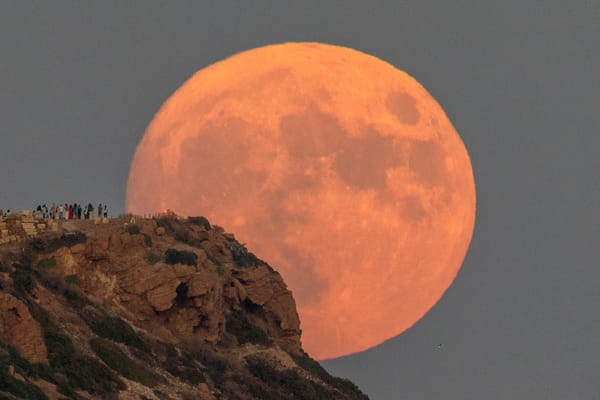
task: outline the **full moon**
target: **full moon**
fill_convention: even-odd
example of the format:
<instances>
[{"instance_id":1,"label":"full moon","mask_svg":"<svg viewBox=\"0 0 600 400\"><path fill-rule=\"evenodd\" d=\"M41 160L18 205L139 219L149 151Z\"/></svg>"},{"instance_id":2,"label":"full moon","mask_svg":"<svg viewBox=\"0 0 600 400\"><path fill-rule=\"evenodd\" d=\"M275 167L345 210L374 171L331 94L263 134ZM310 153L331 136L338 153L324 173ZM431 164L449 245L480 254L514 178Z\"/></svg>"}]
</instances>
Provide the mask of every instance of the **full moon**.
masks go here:
<instances>
[{"instance_id":1,"label":"full moon","mask_svg":"<svg viewBox=\"0 0 600 400\"><path fill-rule=\"evenodd\" d=\"M476 199L472 167L465 146L440 105L413 77L380 59L349 48L315 43L291 43L267 46L239 53L196 72L164 103L151 122L137 148L130 170L126 203L127 211L139 215L171 210L182 216L202 215L236 235L237 239L281 273L297 301L305 350L319 360L346 355L371 348L411 327L431 309L454 280L467 252L474 226Z\"/></svg>"}]
</instances>

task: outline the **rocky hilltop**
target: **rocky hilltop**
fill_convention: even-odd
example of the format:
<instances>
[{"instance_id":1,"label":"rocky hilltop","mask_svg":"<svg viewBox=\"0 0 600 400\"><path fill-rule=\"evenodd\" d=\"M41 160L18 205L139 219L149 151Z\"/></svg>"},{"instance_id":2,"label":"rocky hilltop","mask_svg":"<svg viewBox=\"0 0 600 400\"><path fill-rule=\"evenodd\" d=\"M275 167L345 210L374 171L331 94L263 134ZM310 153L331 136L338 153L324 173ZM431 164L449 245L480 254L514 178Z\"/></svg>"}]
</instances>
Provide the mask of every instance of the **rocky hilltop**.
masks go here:
<instances>
[{"instance_id":1,"label":"rocky hilltop","mask_svg":"<svg viewBox=\"0 0 600 400\"><path fill-rule=\"evenodd\" d=\"M230 234L201 217L182 219L171 214L149 219L127 217L89 221L42 221L28 213L0 219L0 399L367 399L352 382L331 376L302 350L300 324L292 294L276 271L249 251Z\"/></svg>"}]
</instances>

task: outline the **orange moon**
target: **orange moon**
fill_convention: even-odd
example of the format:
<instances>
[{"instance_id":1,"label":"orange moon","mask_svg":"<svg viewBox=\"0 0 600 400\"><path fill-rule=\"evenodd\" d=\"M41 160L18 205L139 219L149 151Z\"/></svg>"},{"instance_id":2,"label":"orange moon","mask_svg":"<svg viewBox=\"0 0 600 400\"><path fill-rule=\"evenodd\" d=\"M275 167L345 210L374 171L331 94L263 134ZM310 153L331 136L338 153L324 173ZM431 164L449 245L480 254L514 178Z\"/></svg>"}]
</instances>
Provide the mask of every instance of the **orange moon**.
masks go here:
<instances>
[{"instance_id":1,"label":"orange moon","mask_svg":"<svg viewBox=\"0 0 600 400\"><path fill-rule=\"evenodd\" d=\"M306 352L321 360L366 350L408 329L436 304L457 274L469 246L475 222L476 195L471 163L463 142L439 104L414 78L380 59L352 49L316 43L291 43L267 46L239 53L196 72L165 102L150 123L132 161L125 204L129 213L142 214L171 210L180 215L202 215L231 232L252 251L280 272L296 298Z\"/></svg>"}]
</instances>

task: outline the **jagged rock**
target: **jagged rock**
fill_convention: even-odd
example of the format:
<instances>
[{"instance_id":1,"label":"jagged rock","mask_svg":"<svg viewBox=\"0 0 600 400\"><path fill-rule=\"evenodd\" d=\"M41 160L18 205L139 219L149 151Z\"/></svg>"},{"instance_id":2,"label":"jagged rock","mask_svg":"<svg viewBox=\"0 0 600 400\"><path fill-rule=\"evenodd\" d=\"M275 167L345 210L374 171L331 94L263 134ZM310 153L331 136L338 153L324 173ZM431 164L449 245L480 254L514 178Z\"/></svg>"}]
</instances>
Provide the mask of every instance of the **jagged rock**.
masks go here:
<instances>
[{"instance_id":1,"label":"jagged rock","mask_svg":"<svg viewBox=\"0 0 600 400\"><path fill-rule=\"evenodd\" d=\"M56 265L59 270L65 275L69 275L76 274L79 268L79 260L76 259L72 250L65 247L61 248L55 252L54 257L56 261ZM77 250L79 253L74 254L81 254L82 249L78 248Z\"/></svg>"},{"instance_id":2,"label":"jagged rock","mask_svg":"<svg viewBox=\"0 0 600 400\"><path fill-rule=\"evenodd\" d=\"M221 236L214 229L209 232L205 232L208 234L208 240L201 241L201 246L207 253L211 254L213 260L217 263L221 265L227 264L231 264L233 260L231 253L228 248L226 240Z\"/></svg>"},{"instance_id":3,"label":"jagged rock","mask_svg":"<svg viewBox=\"0 0 600 400\"><path fill-rule=\"evenodd\" d=\"M63 221L61 225L62 230L67 233L71 233L78 232L80 229L75 221Z\"/></svg>"},{"instance_id":4,"label":"jagged rock","mask_svg":"<svg viewBox=\"0 0 600 400\"><path fill-rule=\"evenodd\" d=\"M188 282L189 289L188 296L191 297L201 296L206 294L210 291L215 289L218 285L219 277L216 271L211 271L205 270L203 271L199 271L192 274Z\"/></svg>"},{"instance_id":5,"label":"jagged rock","mask_svg":"<svg viewBox=\"0 0 600 400\"><path fill-rule=\"evenodd\" d=\"M193 239L194 239L198 242L206 241L207 240L211 237L209 232L206 228L206 227L198 225L192 225L191 224L190 229L193 233Z\"/></svg>"},{"instance_id":6,"label":"jagged rock","mask_svg":"<svg viewBox=\"0 0 600 400\"><path fill-rule=\"evenodd\" d=\"M255 268L242 270L242 272L239 276L240 281L244 282L244 287L246 291L248 299L257 305L263 306L274 296L274 289L273 285L274 277L265 266L260 266Z\"/></svg>"},{"instance_id":7,"label":"jagged rock","mask_svg":"<svg viewBox=\"0 0 600 400\"><path fill-rule=\"evenodd\" d=\"M128 293L141 294L154 289L170 281L177 281L177 277L174 272L173 269L165 265L160 265L160 266L153 268L146 266L131 267L127 266L118 268L123 270L119 277L119 285L121 289ZM139 278L143 275L143 279Z\"/></svg>"},{"instance_id":8,"label":"jagged rock","mask_svg":"<svg viewBox=\"0 0 600 400\"><path fill-rule=\"evenodd\" d=\"M168 266L167 268L171 268L176 277L184 281L187 281L192 275L196 270L196 268L191 266L185 265L177 264L172 266Z\"/></svg>"},{"instance_id":9,"label":"jagged rock","mask_svg":"<svg viewBox=\"0 0 600 400\"><path fill-rule=\"evenodd\" d=\"M81 243L70 247L70 251L73 255L82 254L84 253L86 248L84 244Z\"/></svg>"},{"instance_id":10,"label":"jagged rock","mask_svg":"<svg viewBox=\"0 0 600 400\"><path fill-rule=\"evenodd\" d=\"M89 242L86 247L85 255L89 260L96 261L105 260L109 258L109 246L110 242L108 238L102 237L103 238L93 241Z\"/></svg>"},{"instance_id":11,"label":"jagged rock","mask_svg":"<svg viewBox=\"0 0 600 400\"><path fill-rule=\"evenodd\" d=\"M33 319L26 305L14 296L4 292L0 292L0 340L15 347L23 357L34 363L47 362L47 350L43 338L41 329L39 323Z\"/></svg>"},{"instance_id":12,"label":"jagged rock","mask_svg":"<svg viewBox=\"0 0 600 400\"><path fill-rule=\"evenodd\" d=\"M240 302L243 302L248 296L246 288L236 279L232 279L232 283L233 283L235 288L236 288L238 298Z\"/></svg>"},{"instance_id":13,"label":"jagged rock","mask_svg":"<svg viewBox=\"0 0 600 400\"><path fill-rule=\"evenodd\" d=\"M173 305L174 300L177 296L176 290L181 282L177 279L171 279L152 289L147 292L147 296L148 302L157 312L169 310Z\"/></svg>"},{"instance_id":14,"label":"jagged rock","mask_svg":"<svg viewBox=\"0 0 600 400\"><path fill-rule=\"evenodd\" d=\"M298 351L301 347L300 342L300 321L292 294L287 288L281 279L280 275L273 273L265 266L260 266L254 268L238 271L238 279L246 293L248 300L255 304L263 307L269 319L269 325L278 327L275 329L270 329L269 332L281 345L294 351Z\"/></svg>"},{"instance_id":15,"label":"jagged rock","mask_svg":"<svg viewBox=\"0 0 600 400\"><path fill-rule=\"evenodd\" d=\"M80 398L159 399L197 398L213 400L217 398L256 398L247 391L248 385L257 385L271 398L293 398L293 394L273 381L262 381L246 369L245 357L269 354L268 359L277 360L271 367L282 371L299 367L289 354L301 355L300 324L294 300L280 275L264 264L237 266L229 247L236 238L216 225L210 229L169 216L173 221L123 218L96 225L86 221L61 221L62 231L54 233L51 220L48 230L41 232L42 240L58 239L66 231L84 233L87 239L82 243L48 252L48 247L33 255L31 285L26 295L45 309L60 333L69 339L80 354L96 359L89 339L101 337L113 344L136 363L168 379L157 378L144 384L121 376L126 388L106 397L71 388ZM7 292L14 287L13 272L22 267L21 252L0 251L0 263L13 273L0 272L0 341L15 346L21 354L33 362L47 362L46 348L39 324L32 318L26 305ZM343 387L337 388L304 370L294 384L314 391L314 384L323 385L320 390L330 398L344 400L365 399L359 392ZM56 389L70 384L64 372L54 371L53 379L58 386L35 377L14 375L38 386L50 399L59 398ZM197 265L167 265L164 261L168 249L194 252L198 257ZM21 226L21 233L9 232L26 247L27 243ZM140 234L130 233L131 222L140 227ZM19 216L8 227L12 229L22 222ZM123 324L129 324L133 329L123 331ZM142 352L137 336L145 342ZM5 395L0 387L0 397ZM52 258L57 262L44 261Z\"/></svg>"}]
</instances>

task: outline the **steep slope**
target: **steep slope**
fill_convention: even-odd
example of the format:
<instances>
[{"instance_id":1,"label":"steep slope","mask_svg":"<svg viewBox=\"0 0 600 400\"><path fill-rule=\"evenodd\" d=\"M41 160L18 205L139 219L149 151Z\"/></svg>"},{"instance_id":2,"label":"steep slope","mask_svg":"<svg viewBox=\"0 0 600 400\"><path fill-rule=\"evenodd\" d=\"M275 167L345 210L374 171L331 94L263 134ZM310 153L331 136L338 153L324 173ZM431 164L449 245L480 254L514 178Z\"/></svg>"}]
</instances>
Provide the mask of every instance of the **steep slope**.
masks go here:
<instances>
[{"instance_id":1,"label":"steep slope","mask_svg":"<svg viewBox=\"0 0 600 400\"><path fill-rule=\"evenodd\" d=\"M302 350L300 324L293 297L278 273L251 253L231 235L201 217L184 220L168 215L151 219L124 218L99 221L66 221L58 224L32 220L30 216L23 216L29 226L26 231L14 217L0 244L0 398L53 399L367 399L350 381L332 377Z\"/></svg>"}]
</instances>

